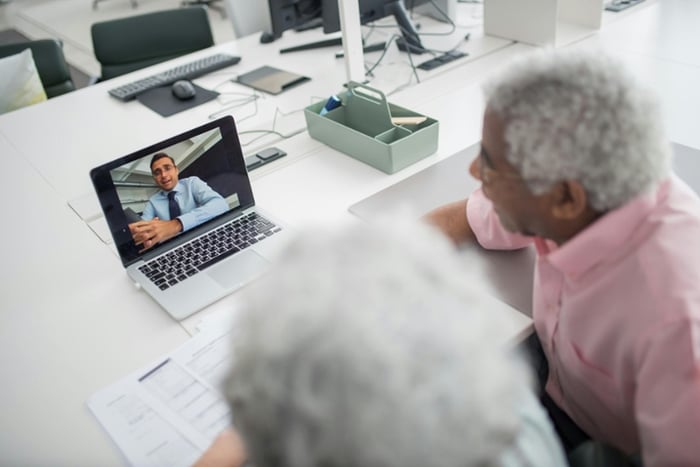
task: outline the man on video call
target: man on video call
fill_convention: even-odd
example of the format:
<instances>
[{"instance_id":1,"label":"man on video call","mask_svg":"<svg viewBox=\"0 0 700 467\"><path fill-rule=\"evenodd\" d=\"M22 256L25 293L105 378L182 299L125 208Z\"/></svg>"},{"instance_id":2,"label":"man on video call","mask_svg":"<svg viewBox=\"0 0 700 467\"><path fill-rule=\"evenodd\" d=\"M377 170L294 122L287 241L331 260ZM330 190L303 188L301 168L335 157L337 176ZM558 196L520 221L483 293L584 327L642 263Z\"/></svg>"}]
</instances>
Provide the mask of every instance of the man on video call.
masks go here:
<instances>
[{"instance_id":1,"label":"man on video call","mask_svg":"<svg viewBox=\"0 0 700 467\"><path fill-rule=\"evenodd\" d=\"M144 250L150 248L163 241L167 240L204 222L226 211L229 207L223 197L198 177L194 176L184 178L179 181L179 171L172 157L165 153L158 153L153 156L150 164L151 172L156 183L161 189L150 198L141 215L143 220L128 224L136 245L142 245Z\"/></svg>"}]
</instances>

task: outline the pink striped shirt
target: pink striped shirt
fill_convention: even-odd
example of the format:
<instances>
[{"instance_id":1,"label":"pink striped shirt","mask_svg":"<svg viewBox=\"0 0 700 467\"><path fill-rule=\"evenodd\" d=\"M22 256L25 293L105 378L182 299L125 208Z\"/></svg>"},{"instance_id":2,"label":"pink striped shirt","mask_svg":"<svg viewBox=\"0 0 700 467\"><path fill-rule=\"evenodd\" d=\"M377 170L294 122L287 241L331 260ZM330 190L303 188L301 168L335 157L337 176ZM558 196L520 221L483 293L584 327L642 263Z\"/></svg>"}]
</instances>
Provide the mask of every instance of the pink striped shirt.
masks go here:
<instances>
[{"instance_id":1,"label":"pink striped shirt","mask_svg":"<svg viewBox=\"0 0 700 467\"><path fill-rule=\"evenodd\" d=\"M468 220L481 245L490 249L512 249L534 244L537 254L534 282L533 316L536 329L549 363L550 373L546 388L550 396L589 434L629 453L642 452L645 467L700 465L700 198L683 182L674 175L653 191L640 196L602 217L560 247L548 240L515 235L504 230L490 203L478 188L469 199L467 211Z\"/></svg>"}]
</instances>

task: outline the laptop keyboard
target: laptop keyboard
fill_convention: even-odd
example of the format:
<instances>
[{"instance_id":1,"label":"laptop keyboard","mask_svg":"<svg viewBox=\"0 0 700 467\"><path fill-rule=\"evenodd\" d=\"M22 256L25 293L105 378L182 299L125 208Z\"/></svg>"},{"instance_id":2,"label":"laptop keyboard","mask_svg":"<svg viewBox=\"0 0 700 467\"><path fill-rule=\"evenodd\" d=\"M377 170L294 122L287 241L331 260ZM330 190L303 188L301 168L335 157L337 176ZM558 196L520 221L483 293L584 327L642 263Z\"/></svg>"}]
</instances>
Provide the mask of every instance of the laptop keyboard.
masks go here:
<instances>
[{"instance_id":1,"label":"laptop keyboard","mask_svg":"<svg viewBox=\"0 0 700 467\"><path fill-rule=\"evenodd\" d=\"M150 261L138 269L163 291L228 257L282 230L281 228L264 217L254 212L245 216L238 218L159 257Z\"/></svg>"}]
</instances>

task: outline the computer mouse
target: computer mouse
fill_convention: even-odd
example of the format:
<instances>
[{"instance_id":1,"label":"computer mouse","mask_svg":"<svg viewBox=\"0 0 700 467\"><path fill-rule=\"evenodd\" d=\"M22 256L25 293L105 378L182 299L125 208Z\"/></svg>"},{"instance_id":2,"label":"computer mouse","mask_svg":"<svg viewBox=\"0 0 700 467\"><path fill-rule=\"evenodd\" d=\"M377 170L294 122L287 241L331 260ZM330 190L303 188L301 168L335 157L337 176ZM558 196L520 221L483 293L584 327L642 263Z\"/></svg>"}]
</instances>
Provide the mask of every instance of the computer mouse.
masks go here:
<instances>
[{"instance_id":1,"label":"computer mouse","mask_svg":"<svg viewBox=\"0 0 700 467\"><path fill-rule=\"evenodd\" d=\"M194 98L196 94L196 89L193 84L189 81L185 80L178 80L172 84L171 89L172 94L178 99L183 100L188 100Z\"/></svg>"},{"instance_id":2,"label":"computer mouse","mask_svg":"<svg viewBox=\"0 0 700 467\"><path fill-rule=\"evenodd\" d=\"M261 34L260 39L260 43L269 43L274 42L275 38L273 33L267 31L263 31Z\"/></svg>"}]
</instances>

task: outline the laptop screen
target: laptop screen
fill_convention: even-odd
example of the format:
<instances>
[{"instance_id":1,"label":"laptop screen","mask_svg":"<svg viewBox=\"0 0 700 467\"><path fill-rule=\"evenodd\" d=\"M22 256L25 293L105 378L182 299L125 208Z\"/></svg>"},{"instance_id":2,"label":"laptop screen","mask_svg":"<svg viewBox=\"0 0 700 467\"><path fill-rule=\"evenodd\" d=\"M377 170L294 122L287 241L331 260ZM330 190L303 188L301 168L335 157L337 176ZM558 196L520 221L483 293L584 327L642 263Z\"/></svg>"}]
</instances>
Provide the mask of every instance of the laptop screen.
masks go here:
<instances>
[{"instance_id":1,"label":"laptop screen","mask_svg":"<svg viewBox=\"0 0 700 467\"><path fill-rule=\"evenodd\" d=\"M198 234L212 223L253 206L254 199L234 121L231 116L226 116L100 166L91 171L90 175L107 222L123 264L127 266L144 256L153 256L172 246L173 243ZM168 191L176 191L190 196L190 201L184 201L180 219L185 232L148 250L135 243L128 225L135 222L157 218L168 221ZM207 206L203 207L197 205L201 199L206 200Z\"/></svg>"}]
</instances>

